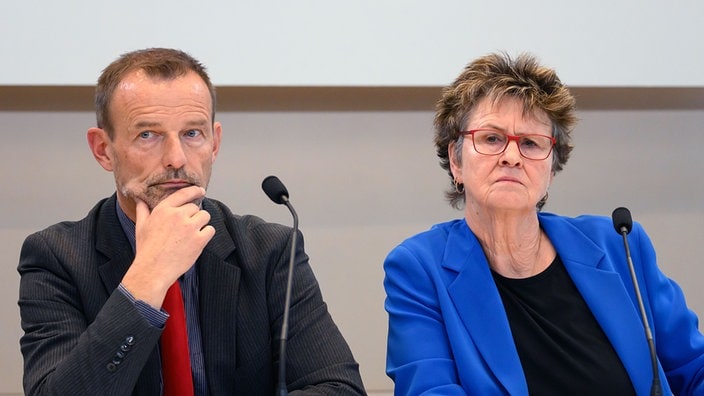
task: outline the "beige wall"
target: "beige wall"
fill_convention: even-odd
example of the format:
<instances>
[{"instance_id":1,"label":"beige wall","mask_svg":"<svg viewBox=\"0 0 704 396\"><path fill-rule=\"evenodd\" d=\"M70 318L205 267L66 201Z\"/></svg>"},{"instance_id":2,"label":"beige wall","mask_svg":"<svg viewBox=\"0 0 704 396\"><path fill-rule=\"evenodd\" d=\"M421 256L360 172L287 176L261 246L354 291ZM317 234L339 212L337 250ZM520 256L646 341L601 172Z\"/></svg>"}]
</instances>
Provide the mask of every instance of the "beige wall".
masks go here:
<instances>
[{"instance_id":1,"label":"beige wall","mask_svg":"<svg viewBox=\"0 0 704 396\"><path fill-rule=\"evenodd\" d=\"M237 213L254 213L272 221L290 224L289 211L270 202L260 190L261 179L276 173L287 186L298 213L313 266L331 310L360 363L367 388L380 394L391 390L391 383L384 375L386 315L383 309L382 262L387 252L402 239L443 220L459 216L444 203L442 192L448 180L436 161L432 144L432 106L439 89L240 89L222 89L222 109L218 117L224 126L223 147L215 168L209 195L228 203ZM575 132L576 149L565 170L555 178L546 210L571 215L590 213L609 215L616 206L629 206L636 221L643 223L654 241L663 270L681 284L694 311L704 314L704 294L702 290L704 246L704 161L700 155L704 146L704 90L636 89L632 90L578 89L581 122ZM36 89L0 87L0 241L0 356L0 394L21 393L21 359L18 346L20 331L17 301L18 276L15 270L21 243L27 234L64 219L77 219L85 215L95 201L113 192L112 176L95 163L85 143L85 130L95 122L90 107L90 89L54 88Z\"/></svg>"}]
</instances>

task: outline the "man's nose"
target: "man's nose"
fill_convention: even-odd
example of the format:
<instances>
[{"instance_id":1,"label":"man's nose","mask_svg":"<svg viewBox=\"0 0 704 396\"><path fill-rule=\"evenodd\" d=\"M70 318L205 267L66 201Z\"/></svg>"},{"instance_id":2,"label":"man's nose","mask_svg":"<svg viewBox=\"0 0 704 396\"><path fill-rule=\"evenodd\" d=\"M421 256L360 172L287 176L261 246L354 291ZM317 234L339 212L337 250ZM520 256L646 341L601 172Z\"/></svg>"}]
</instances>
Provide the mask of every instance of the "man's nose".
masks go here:
<instances>
[{"instance_id":1,"label":"man's nose","mask_svg":"<svg viewBox=\"0 0 704 396\"><path fill-rule=\"evenodd\" d=\"M184 149L183 149L181 140L177 138L170 137L166 139L164 144L163 161L164 166L173 168L178 169L182 168L186 163L186 155Z\"/></svg>"}]
</instances>

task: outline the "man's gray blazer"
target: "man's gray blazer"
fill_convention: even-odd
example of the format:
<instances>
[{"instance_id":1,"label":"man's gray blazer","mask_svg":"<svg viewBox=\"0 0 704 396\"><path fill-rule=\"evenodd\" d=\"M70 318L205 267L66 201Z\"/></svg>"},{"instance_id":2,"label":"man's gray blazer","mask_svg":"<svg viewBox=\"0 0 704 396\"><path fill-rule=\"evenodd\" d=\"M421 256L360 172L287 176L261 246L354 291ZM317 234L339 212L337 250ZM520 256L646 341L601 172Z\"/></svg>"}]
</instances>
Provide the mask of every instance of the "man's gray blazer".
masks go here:
<instances>
[{"instance_id":1,"label":"man's gray blazer","mask_svg":"<svg viewBox=\"0 0 704 396\"><path fill-rule=\"evenodd\" d=\"M150 325L117 287L135 256L116 216L116 199L114 195L99 202L82 221L58 223L27 238L22 248L18 269L21 276L19 304L24 334L20 342L24 363L24 387L26 395L160 395L160 366L157 345L161 330ZM198 259L199 305L205 367L209 390L212 395L274 395L280 331L290 247L291 228L266 222L255 216L235 216L220 202L206 198L202 207L209 212L216 232ZM287 383L290 390L306 388L305 394L365 394L358 369L348 346L330 316L310 267L300 234L295 266L287 352Z\"/></svg>"}]
</instances>

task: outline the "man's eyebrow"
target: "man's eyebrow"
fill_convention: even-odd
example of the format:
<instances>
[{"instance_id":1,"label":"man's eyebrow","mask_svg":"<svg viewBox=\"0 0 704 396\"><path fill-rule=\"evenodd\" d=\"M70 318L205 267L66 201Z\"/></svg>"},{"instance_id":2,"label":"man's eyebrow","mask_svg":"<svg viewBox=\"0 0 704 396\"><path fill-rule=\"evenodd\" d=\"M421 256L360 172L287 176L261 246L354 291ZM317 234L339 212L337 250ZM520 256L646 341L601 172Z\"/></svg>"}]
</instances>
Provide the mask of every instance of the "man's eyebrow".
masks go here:
<instances>
[{"instance_id":1,"label":"man's eyebrow","mask_svg":"<svg viewBox=\"0 0 704 396\"><path fill-rule=\"evenodd\" d=\"M133 125L133 128L137 129L150 128L157 127L161 125L161 123L157 121L144 120L137 123ZM186 122L185 126L190 127L196 126L201 127L209 125L209 121L205 119L194 119Z\"/></svg>"},{"instance_id":2,"label":"man's eyebrow","mask_svg":"<svg viewBox=\"0 0 704 396\"><path fill-rule=\"evenodd\" d=\"M205 119L194 119L186 122L186 125L189 126L207 126L209 123L209 121Z\"/></svg>"},{"instance_id":3,"label":"man's eyebrow","mask_svg":"<svg viewBox=\"0 0 704 396\"><path fill-rule=\"evenodd\" d=\"M160 125L160 123L155 121L141 121L133 125L133 128L138 129L155 127Z\"/></svg>"}]
</instances>

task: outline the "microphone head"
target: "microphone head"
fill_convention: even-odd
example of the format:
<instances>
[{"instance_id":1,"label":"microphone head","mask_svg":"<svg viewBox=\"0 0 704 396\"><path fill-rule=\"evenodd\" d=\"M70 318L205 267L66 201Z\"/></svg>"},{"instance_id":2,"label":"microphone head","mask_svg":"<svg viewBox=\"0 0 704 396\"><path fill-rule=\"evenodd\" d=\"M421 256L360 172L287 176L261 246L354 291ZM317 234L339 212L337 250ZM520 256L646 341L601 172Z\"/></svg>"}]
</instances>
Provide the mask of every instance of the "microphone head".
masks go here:
<instances>
[{"instance_id":1,"label":"microphone head","mask_svg":"<svg viewBox=\"0 0 704 396\"><path fill-rule=\"evenodd\" d=\"M619 234L622 234L625 228L626 233L630 233L632 228L632 219L630 211L624 207L619 207L614 210L612 214L612 218L615 229Z\"/></svg>"},{"instance_id":2,"label":"microphone head","mask_svg":"<svg viewBox=\"0 0 704 396\"><path fill-rule=\"evenodd\" d=\"M272 175L265 178L262 183L262 189L266 194L274 203L279 204L283 204L287 201L289 197L288 192L286 188L283 184L277 177Z\"/></svg>"}]
</instances>

